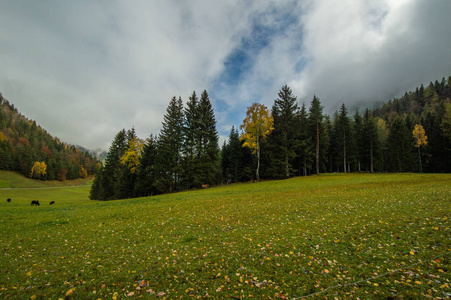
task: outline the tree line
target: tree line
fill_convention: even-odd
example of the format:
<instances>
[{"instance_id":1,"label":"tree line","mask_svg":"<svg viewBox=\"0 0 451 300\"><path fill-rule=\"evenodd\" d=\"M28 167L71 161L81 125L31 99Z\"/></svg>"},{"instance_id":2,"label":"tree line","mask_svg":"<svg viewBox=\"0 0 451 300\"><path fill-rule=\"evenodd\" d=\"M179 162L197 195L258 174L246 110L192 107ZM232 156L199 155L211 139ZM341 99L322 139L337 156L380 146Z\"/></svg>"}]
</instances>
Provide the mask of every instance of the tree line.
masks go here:
<instances>
[{"instance_id":1,"label":"tree line","mask_svg":"<svg viewBox=\"0 0 451 300\"><path fill-rule=\"evenodd\" d=\"M88 176L94 174L100 167L100 163L88 153L82 151L76 147L62 142L57 138L52 136L34 121L28 119L18 112L17 108L0 94L0 170L16 171L24 175L35 179L46 180L59 180L74 179Z\"/></svg>"},{"instance_id":2,"label":"tree line","mask_svg":"<svg viewBox=\"0 0 451 300\"><path fill-rule=\"evenodd\" d=\"M121 130L115 137L109 150L105 163L94 180L90 195L90 199L103 200L117 199L151 195L200 187L204 185L214 185L220 183L220 156L218 144L218 136L213 108L207 92L203 91L199 99L195 92L190 96L185 108L181 98L173 97L168 105L159 136L151 136L144 141L137 137L133 128L127 131Z\"/></svg>"},{"instance_id":3,"label":"tree line","mask_svg":"<svg viewBox=\"0 0 451 300\"><path fill-rule=\"evenodd\" d=\"M356 110L351 116L345 104L331 116L324 114L320 99L315 95L308 106L304 103L299 105L297 98L287 85L283 86L270 110L262 104L254 103L248 109L239 130L232 126L228 139L219 147L214 112L207 91L203 92L199 100L194 91L185 107L181 98L173 97L167 108L159 135L142 140L137 137L134 130L121 130L115 137L109 150L105 164L96 176L90 195L91 199L105 200L145 196L178 191L210 185L224 184L263 179L276 179L332 172L451 172L451 77L426 87L422 86L398 99L391 100L374 110L366 109L362 112Z\"/></svg>"}]
</instances>

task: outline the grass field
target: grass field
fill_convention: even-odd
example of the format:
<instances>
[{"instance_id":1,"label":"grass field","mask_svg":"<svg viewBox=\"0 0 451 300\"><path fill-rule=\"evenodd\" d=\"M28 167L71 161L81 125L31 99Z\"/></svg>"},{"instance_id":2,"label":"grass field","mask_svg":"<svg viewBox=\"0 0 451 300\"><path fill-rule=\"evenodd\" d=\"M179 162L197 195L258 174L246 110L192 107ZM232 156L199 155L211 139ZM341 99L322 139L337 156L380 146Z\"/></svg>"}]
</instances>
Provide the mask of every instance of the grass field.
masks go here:
<instances>
[{"instance_id":1,"label":"grass field","mask_svg":"<svg viewBox=\"0 0 451 300\"><path fill-rule=\"evenodd\" d=\"M0 299L130 299L142 297L148 299L210 298L215 299L297 299L310 295L319 298L424 298L447 299L451 294L451 223L451 174L333 174L264 182L240 184L145 198L102 202L88 200L89 187L82 181L78 186L51 188L55 184L38 182L40 189L19 189L30 184L5 172L0 174L0 187L10 187L13 180L15 189L0 190ZM41 207L30 206L31 200L40 200ZM10 196L12 203L5 202Z\"/></svg>"}]
</instances>

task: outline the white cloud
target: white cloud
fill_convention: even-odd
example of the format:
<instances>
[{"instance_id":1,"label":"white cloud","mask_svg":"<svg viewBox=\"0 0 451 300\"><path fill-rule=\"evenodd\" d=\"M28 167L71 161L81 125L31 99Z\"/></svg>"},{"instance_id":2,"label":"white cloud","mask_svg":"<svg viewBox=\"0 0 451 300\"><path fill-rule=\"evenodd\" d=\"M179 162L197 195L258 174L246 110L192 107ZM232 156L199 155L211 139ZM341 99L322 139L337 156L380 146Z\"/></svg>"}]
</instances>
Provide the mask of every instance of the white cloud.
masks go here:
<instances>
[{"instance_id":1,"label":"white cloud","mask_svg":"<svg viewBox=\"0 0 451 300\"><path fill-rule=\"evenodd\" d=\"M247 107L256 100L270 107L280 88L288 83L300 100L309 104L314 94L318 95L329 114L343 102L349 107L360 102L384 101L426 82L450 75L451 57L449 33L451 2L418 0L390 1L275 1L238 1L216 2L200 0L186 2L174 1L78 1L74 2L18 0L2 2L0 8L0 92L15 104L22 113L35 120L52 134L67 142L91 148L107 148L116 133L123 128L134 127L141 138L158 133L167 105L173 96L181 96L185 102L194 89L199 94L206 88L214 103L220 134L223 139L230 131L230 124L239 127ZM240 75L231 71L225 63L242 63ZM231 54L241 51L246 54L246 61L233 61Z\"/></svg>"},{"instance_id":2,"label":"white cloud","mask_svg":"<svg viewBox=\"0 0 451 300\"><path fill-rule=\"evenodd\" d=\"M359 103L370 104L377 101L385 101L426 82L448 76L451 65L451 52L444 49L449 48L450 40L442 37L447 35L448 29L451 24L446 12L451 11L450 3L445 1L430 2L426 1L373 1L369 2L324 0L314 2L303 20L304 26L304 54L308 60L307 66L291 84L298 95L310 103L314 93L319 96L329 114L343 102L349 106Z\"/></svg>"}]
</instances>

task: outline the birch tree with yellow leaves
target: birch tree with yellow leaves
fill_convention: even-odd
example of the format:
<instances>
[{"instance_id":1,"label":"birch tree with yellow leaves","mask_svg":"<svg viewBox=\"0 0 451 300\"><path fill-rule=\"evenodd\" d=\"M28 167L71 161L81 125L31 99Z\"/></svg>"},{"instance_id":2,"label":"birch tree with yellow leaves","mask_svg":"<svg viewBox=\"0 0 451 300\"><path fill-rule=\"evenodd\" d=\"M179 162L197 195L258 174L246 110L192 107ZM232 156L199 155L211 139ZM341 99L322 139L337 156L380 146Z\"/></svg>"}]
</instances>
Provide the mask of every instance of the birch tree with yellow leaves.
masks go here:
<instances>
[{"instance_id":1,"label":"birch tree with yellow leaves","mask_svg":"<svg viewBox=\"0 0 451 300\"><path fill-rule=\"evenodd\" d=\"M422 125L418 124L416 124L414 128L413 133L412 131L415 141L415 147L418 148L419 157L420 169L420 173L422 173L422 169L421 154L420 150L421 146L426 146L428 142L427 141L427 137L425 133L425 131Z\"/></svg>"},{"instance_id":2,"label":"birch tree with yellow leaves","mask_svg":"<svg viewBox=\"0 0 451 300\"><path fill-rule=\"evenodd\" d=\"M266 106L258 103L254 103L247 109L246 116L240 128L243 132L240 138L241 141L244 141L243 147L246 147L250 148L253 154L256 154L257 158L256 179L259 180L260 158L260 149L262 140L271 133L272 130L274 130L274 120L268 110Z\"/></svg>"}]
</instances>

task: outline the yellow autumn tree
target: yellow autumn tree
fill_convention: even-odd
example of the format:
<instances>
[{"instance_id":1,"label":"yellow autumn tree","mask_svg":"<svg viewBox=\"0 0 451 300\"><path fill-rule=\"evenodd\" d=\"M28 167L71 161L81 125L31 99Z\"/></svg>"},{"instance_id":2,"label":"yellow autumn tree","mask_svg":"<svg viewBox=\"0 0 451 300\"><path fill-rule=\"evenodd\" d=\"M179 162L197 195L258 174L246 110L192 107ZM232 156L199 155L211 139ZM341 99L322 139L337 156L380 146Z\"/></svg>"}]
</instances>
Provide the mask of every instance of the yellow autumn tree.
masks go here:
<instances>
[{"instance_id":1,"label":"yellow autumn tree","mask_svg":"<svg viewBox=\"0 0 451 300\"><path fill-rule=\"evenodd\" d=\"M129 169L130 173L134 174L136 172L137 168L139 165L139 161L141 154L142 149L144 145L144 141L143 140L136 137L132 138L129 142L128 147L124 154L120 159L122 164L124 165Z\"/></svg>"},{"instance_id":2,"label":"yellow autumn tree","mask_svg":"<svg viewBox=\"0 0 451 300\"><path fill-rule=\"evenodd\" d=\"M88 175L86 169L82 166L80 166L79 173L79 177L82 178L86 178Z\"/></svg>"},{"instance_id":3,"label":"yellow autumn tree","mask_svg":"<svg viewBox=\"0 0 451 300\"><path fill-rule=\"evenodd\" d=\"M46 166L45 162L40 162L36 161L31 169L30 177L36 179L40 179L44 176L46 175L47 164Z\"/></svg>"},{"instance_id":4,"label":"yellow autumn tree","mask_svg":"<svg viewBox=\"0 0 451 300\"><path fill-rule=\"evenodd\" d=\"M254 103L247 109L246 116L240 128L243 132L240 138L241 141L244 141L243 147L247 147L251 149L253 154L256 154L257 160L256 179L259 180L260 156L260 150L261 142L274 128L274 120L266 106L258 103Z\"/></svg>"},{"instance_id":5,"label":"yellow autumn tree","mask_svg":"<svg viewBox=\"0 0 451 300\"><path fill-rule=\"evenodd\" d=\"M422 173L422 169L421 154L420 150L421 146L426 146L428 142L427 141L427 137L425 133L425 131L422 125L418 124L416 124L414 128L413 133L412 131L415 141L415 147L418 148L419 153L420 173Z\"/></svg>"}]
</instances>

